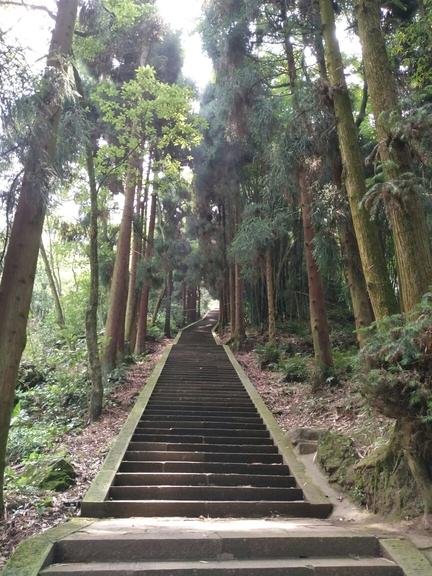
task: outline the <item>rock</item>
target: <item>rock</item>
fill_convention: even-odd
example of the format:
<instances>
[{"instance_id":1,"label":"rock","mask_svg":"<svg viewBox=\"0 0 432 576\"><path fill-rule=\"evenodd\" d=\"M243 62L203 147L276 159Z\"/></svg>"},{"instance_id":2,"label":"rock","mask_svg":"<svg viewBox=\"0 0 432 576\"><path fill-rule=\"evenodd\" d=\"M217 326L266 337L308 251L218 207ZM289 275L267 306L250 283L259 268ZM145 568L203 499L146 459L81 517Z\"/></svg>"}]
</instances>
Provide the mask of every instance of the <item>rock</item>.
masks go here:
<instances>
[{"instance_id":1,"label":"rock","mask_svg":"<svg viewBox=\"0 0 432 576\"><path fill-rule=\"evenodd\" d=\"M24 472L25 479L27 484L32 485L44 490L63 491L74 484L76 476L75 470L69 460L63 454L56 454L49 456L43 457L36 462L28 464Z\"/></svg>"},{"instance_id":2,"label":"rock","mask_svg":"<svg viewBox=\"0 0 432 576\"><path fill-rule=\"evenodd\" d=\"M318 442L321 437L328 432L324 429L316 428L299 427L288 432L288 435L293 445L296 445L304 441L307 442L314 441Z\"/></svg>"},{"instance_id":3,"label":"rock","mask_svg":"<svg viewBox=\"0 0 432 576\"><path fill-rule=\"evenodd\" d=\"M349 472L352 466L358 462L359 456L354 446L353 440L347 436L336 432L328 432L324 434L320 439L318 444L317 459L319 464L327 474L330 480L337 483L342 486L347 484Z\"/></svg>"},{"instance_id":4,"label":"rock","mask_svg":"<svg viewBox=\"0 0 432 576\"><path fill-rule=\"evenodd\" d=\"M20 365L18 375L17 384L17 388L24 391L29 390L46 382L46 375L41 371L33 364L29 362L23 361Z\"/></svg>"}]
</instances>

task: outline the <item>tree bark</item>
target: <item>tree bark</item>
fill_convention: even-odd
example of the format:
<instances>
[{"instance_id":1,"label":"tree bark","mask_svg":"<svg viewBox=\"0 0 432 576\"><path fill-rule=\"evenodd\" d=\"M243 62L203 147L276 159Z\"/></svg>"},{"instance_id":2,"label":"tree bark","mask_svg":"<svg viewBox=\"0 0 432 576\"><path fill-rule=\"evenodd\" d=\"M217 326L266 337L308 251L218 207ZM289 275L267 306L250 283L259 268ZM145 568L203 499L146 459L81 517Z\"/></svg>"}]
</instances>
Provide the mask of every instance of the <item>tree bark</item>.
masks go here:
<instances>
[{"instance_id":1,"label":"tree bark","mask_svg":"<svg viewBox=\"0 0 432 576\"><path fill-rule=\"evenodd\" d=\"M273 270L271 249L269 247L266 251L265 260L265 272L266 278L267 298L268 320L268 334L269 342L275 343L276 337L276 323L275 300L274 287Z\"/></svg>"},{"instance_id":2,"label":"tree bark","mask_svg":"<svg viewBox=\"0 0 432 576\"><path fill-rule=\"evenodd\" d=\"M166 295L165 316L164 333L167 338L172 338L171 331L171 310L172 300L173 278L173 274L171 269L167 274L166 285Z\"/></svg>"},{"instance_id":3,"label":"tree bark","mask_svg":"<svg viewBox=\"0 0 432 576\"><path fill-rule=\"evenodd\" d=\"M94 150L91 144L87 143L85 149L86 166L89 183L90 197L89 255L90 273L90 289L88 305L86 313L86 341L91 382L91 391L89 405L89 420L93 422L99 419L102 413L103 399L103 384L102 369L99 350L98 337L99 278L98 228L99 211L98 206L98 196L94 160ZM74 66L74 77L77 90L81 97L81 105L85 109L87 104L82 83L78 71Z\"/></svg>"},{"instance_id":4,"label":"tree bark","mask_svg":"<svg viewBox=\"0 0 432 576\"><path fill-rule=\"evenodd\" d=\"M135 348L135 354L142 354L145 349L145 343L147 332L147 326L148 306L150 286L148 279L144 279L143 285L140 298L139 305L137 332ZM154 236L156 219L156 212L157 196L154 192L152 195L151 202L149 224L145 254L145 263L149 263L153 255Z\"/></svg>"},{"instance_id":5,"label":"tree bark","mask_svg":"<svg viewBox=\"0 0 432 576\"><path fill-rule=\"evenodd\" d=\"M243 281L241 277L241 272L240 265L236 261L234 268L235 308L235 328L233 334L233 338L235 345L240 350L246 337L245 329L243 297Z\"/></svg>"},{"instance_id":6,"label":"tree bark","mask_svg":"<svg viewBox=\"0 0 432 576\"><path fill-rule=\"evenodd\" d=\"M135 349L138 318L138 308L140 296L140 292L137 286L137 278L138 264L143 260L145 248L145 244L147 232L147 212L152 160L152 155L150 151L149 156L146 178L144 188L144 194L140 206L139 219L140 217L139 230L134 230L134 244L132 250L135 257L132 258L130 275L129 280L128 297L125 332L130 352Z\"/></svg>"},{"instance_id":7,"label":"tree bark","mask_svg":"<svg viewBox=\"0 0 432 576\"><path fill-rule=\"evenodd\" d=\"M135 191L137 176L136 158L131 158L127 169L124 204L117 245L117 249L110 291L108 314L105 329L104 370L106 375L117 365L118 357L118 350L122 348L121 338L124 333L125 316L126 312L129 265L129 260Z\"/></svg>"},{"instance_id":8,"label":"tree bark","mask_svg":"<svg viewBox=\"0 0 432 576\"><path fill-rule=\"evenodd\" d=\"M315 232L312 220L312 201L311 194L304 169L298 169L298 179L300 192L301 209L303 224L306 264L309 290L309 306L311 327L315 356L320 373L325 374L333 365L328 323L325 302L325 297L321 274L318 268L313 251L313 243L315 236Z\"/></svg>"},{"instance_id":9,"label":"tree bark","mask_svg":"<svg viewBox=\"0 0 432 576\"><path fill-rule=\"evenodd\" d=\"M58 293L56 282L49 261L47 254L45 250L42 240L40 246L40 251L44 265L55 307L56 313L56 321L61 330L65 328L65 320L59 294Z\"/></svg>"},{"instance_id":10,"label":"tree bark","mask_svg":"<svg viewBox=\"0 0 432 576\"><path fill-rule=\"evenodd\" d=\"M387 54L385 41L380 22L380 3L375 0L357 0L356 11L360 40L362 45L363 61L368 88L377 131L380 157L382 161L386 180L392 181L398 186L398 179L405 173L409 173L413 170L411 152L407 143L398 138L393 138L389 121L390 117L394 120L401 117L395 81ZM399 189L397 194L384 194L386 212L390 222L394 242L398 275L400 285L402 308L406 312L412 309L429 289L432 282L432 257L426 220L426 212L419 194L410 184L406 183L407 190Z\"/></svg>"},{"instance_id":11,"label":"tree bark","mask_svg":"<svg viewBox=\"0 0 432 576\"><path fill-rule=\"evenodd\" d=\"M151 325L155 324L157 320L157 317L159 313L163 299L165 296L167 288L165 282L165 286L160 290L152 316Z\"/></svg>"},{"instance_id":12,"label":"tree bark","mask_svg":"<svg viewBox=\"0 0 432 576\"><path fill-rule=\"evenodd\" d=\"M89 419L93 422L99 419L102 413L103 395L103 386L102 369L99 351L98 336L99 277L98 232L98 201L93 152L89 144L86 147L86 162L89 181L90 193L90 227L89 231L90 247L90 290L88 306L86 314L86 339L92 387L91 391L89 407Z\"/></svg>"},{"instance_id":13,"label":"tree bark","mask_svg":"<svg viewBox=\"0 0 432 576\"><path fill-rule=\"evenodd\" d=\"M236 316L235 311L236 307L235 302L235 267L232 263L229 268L229 307L230 315L229 319L231 338L234 334L236 329Z\"/></svg>"},{"instance_id":14,"label":"tree bark","mask_svg":"<svg viewBox=\"0 0 432 576\"><path fill-rule=\"evenodd\" d=\"M316 364L318 369L317 374L317 384L333 365L330 337L325 301L324 288L321 275L313 251L314 238L316 234L312 219L312 195L306 172L306 158L298 160L296 173L300 196L300 201L303 229L308 287L310 321ZM298 114L303 111L298 97L297 86L297 75L293 47L287 32L284 36L284 45L287 62L289 78L293 96L293 105ZM304 133L313 133L309 123L302 114L303 120ZM286 9L282 6L282 16L286 22Z\"/></svg>"},{"instance_id":15,"label":"tree bark","mask_svg":"<svg viewBox=\"0 0 432 576\"><path fill-rule=\"evenodd\" d=\"M333 99L341 154L344 168L345 180L353 223L368 291L375 317L378 320L397 311L397 302L388 276L383 252L379 240L378 231L361 202L366 192L366 188L362 154L359 145L357 131L353 116L351 103L345 78L343 63L336 35L334 12L331 0L319 0L325 45L326 62L331 85L329 89Z\"/></svg>"},{"instance_id":16,"label":"tree bark","mask_svg":"<svg viewBox=\"0 0 432 576\"><path fill-rule=\"evenodd\" d=\"M66 69L71 48L78 0L59 0L55 26L53 30L45 74L44 93L40 95L33 133L24 167L23 180L5 257L0 287L0 482L0 515L4 510L3 491L6 447L14 398L17 374L26 339L26 331L43 226L47 206L46 197L49 191L51 166L56 150L59 121L62 108L65 90Z\"/></svg>"}]
</instances>

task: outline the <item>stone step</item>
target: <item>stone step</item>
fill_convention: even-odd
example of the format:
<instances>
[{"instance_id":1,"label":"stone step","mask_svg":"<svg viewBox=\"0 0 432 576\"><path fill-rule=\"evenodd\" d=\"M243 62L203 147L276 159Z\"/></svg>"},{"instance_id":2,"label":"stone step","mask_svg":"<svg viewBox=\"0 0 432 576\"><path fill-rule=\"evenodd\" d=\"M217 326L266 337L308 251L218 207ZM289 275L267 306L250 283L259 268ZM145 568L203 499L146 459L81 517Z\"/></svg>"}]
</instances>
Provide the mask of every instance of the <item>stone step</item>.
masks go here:
<instances>
[{"instance_id":1,"label":"stone step","mask_svg":"<svg viewBox=\"0 0 432 576\"><path fill-rule=\"evenodd\" d=\"M258 464L224 463L190 462L186 461L182 462L163 462L132 460L121 462L119 472L141 472L190 473L200 473L209 474L213 473L230 474L240 474L263 475L288 477L290 473L288 466L281 464Z\"/></svg>"},{"instance_id":2,"label":"stone step","mask_svg":"<svg viewBox=\"0 0 432 576\"><path fill-rule=\"evenodd\" d=\"M165 451L136 451L128 449L125 454L125 460L156 461L208 462L215 463L219 462L242 463L283 463L281 454L245 453L230 453L206 452L184 451L169 452Z\"/></svg>"},{"instance_id":3,"label":"stone step","mask_svg":"<svg viewBox=\"0 0 432 576\"><path fill-rule=\"evenodd\" d=\"M293 476L285 475L264 475L221 473L166 473L136 472L125 473L121 472L116 474L113 485L118 486L131 486L135 485L144 486L161 486L174 485L178 486L182 485L195 486L238 486L283 487L295 487L295 480Z\"/></svg>"},{"instance_id":4,"label":"stone step","mask_svg":"<svg viewBox=\"0 0 432 576\"><path fill-rule=\"evenodd\" d=\"M303 499L303 493L301 489L292 487L279 488L238 486L233 487L219 486L207 487L209 486L119 486L117 485L110 488L108 498L114 500L182 500L227 501L232 500L237 502L242 501L298 501Z\"/></svg>"},{"instance_id":5,"label":"stone step","mask_svg":"<svg viewBox=\"0 0 432 576\"><path fill-rule=\"evenodd\" d=\"M211 417L221 419L227 416L234 417L244 417L257 418L257 413L255 409L243 409L229 408L223 409L219 408L193 409L188 409L180 407L177 410L173 408L171 409L166 408L149 404L145 411L146 418L150 415L157 416L174 416L178 417L187 416L199 416L203 418Z\"/></svg>"},{"instance_id":6,"label":"stone step","mask_svg":"<svg viewBox=\"0 0 432 576\"><path fill-rule=\"evenodd\" d=\"M250 400L244 401L233 400L229 398L221 400L214 399L213 401L203 400L197 400L193 401L176 399L174 395L169 399L164 399L152 398L148 404L147 409L157 407L172 409L172 408L185 410L213 410L222 411L233 410L237 411L248 410L246 411L252 410L256 411L256 408Z\"/></svg>"},{"instance_id":7,"label":"stone step","mask_svg":"<svg viewBox=\"0 0 432 576\"><path fill-rule=\"evenodd\" d=\"M261 418L259 416L247 417L242 416L240 417L224 415L225 416L208 416L204 418L197 415L180 415L177 417L171 414L167 415L156 414L150 415L145 411L138 425L141 426L142 422L163 421L168 423L189 422L196 422L203 425L205 427L223 427L234 427L238 429L248 427L266 429Z\"/></svg>"},{"instance_id":8,"label":"stone step","mask_svg":"<svg viewBox=\"0 0 432 576\"><path fill-rule=\"evenodd\" d=\"M220 452L225 454L232 453L255 453L262 454L266 453L271 454L278 454L278 448L273 444L268 445L266 444L260 445L250 444L210 444L179 442L175 443L153 442L144 442L132 440L128 446L128 450L135 451L154 451L159 452L163 451L174 452L183 452L187 451L200 452Z\"/></svg>"},{"instance_id":9,"label":"stone step","mask_svg":"<svg viewBox=\"0 0 432 576\"><path fill-rule=\"evenodd\" d=\"M81 515L95 518L108 517L118 518L141 517L186 517L195 518L205 516L216 518L264 518L276 515L298 518L327 518L333 509L332 504L312 504L306 501L214 501L194 500L190 501L180 500L111 500L100 502L82 502Z\"/></svg>"},{"instance_id":10,"label":"stone step","mask_svg":"<svg viewBox=\"0 0 432 576\"><path fill-rule=\"evenodd\" d=\"M274 445L269 435L260 437L253 436L249 437L241 436L221 436L202 434L204 435L190 435L173 433L165 434L158 434L144 433L137 428L131 440L135 442L171 443L177 443L181 442L197 444L217 444L221 445L232 444L238 444L243 445L247 444L262 445Z\"/></svg>"},{"instance_id":11,"label":"stone step","mask_svg":"<svg viewBox=\"0 0 432 576\"><path fill-rule=\"evenodd\" d=\"M136 531L103 533L99 534L75 533L56 543L54 554L54 562L93 562L97 561L114 562L126 558L131 561L167 560L213 560L230 557L238 560L255 558L260 559L326 557L377 557L380 553L379 543L376 537L345 533L331 528L327 530L321 529L312 531L294 530L292 534L273 533L271 528L266 531L262 530L257 533L240 531L234 535L232 531L227 535L213 531L186 533L180 530L167 531L165 527L163 534L157 534L149 528L145 533Z\"/></svg>"},{"instance_id":12,"label":"stone step","mask_svg":"<svg viewBox=\"0 0 432 576\"><path fill-rule=\"evenodd\" d=\"M40 575L61 576L68 574L75 576L88 576L92 575L103 576L198 576L202 575L213 576L358 576L403 576L402 570L389 560L381 558L342 558L311 558L306 560L298 559L254 560L243 560L171 562L129 562L107 563L82 563L53 565L41 571Z\"/></svg>"},{"instance_id":13,"label":"stone step","mask_svg":"<svg viewBox=\"0 0 432 576\"><path fill-rule=\"evenodd\" d=\"M216 441L222 439L230 439L234 441L237 438L248 439L252 442L256 440L257 443L266 440L270 440L269 432L265 430L257 430L231 429L227 432L220 428L212 428L202 429L183 427L172 427L170 425L164 428L147 428L138 426L135 430L135 437L144 436L149 439L163 438L165 441L172 437L173 438L183 437L187 439L198 438L204 438L209 442Z\"/></svg>"},{"instance_id":14,"label":"stone step","mask_svg":"<svg viewBox=\"0 0 432 576\"><path fill-rule=\"evenodd\" d=\"M211 402L216 401L224 401L228 399L233 400L250 400L249 396L245 393L235 393L231 392L228 394L223 392L211 393L209 392L204 394L204 391L190 392L186 392L158 391L156 390L152 395L152 399L161 399L172 400L173 397L181 401L187 400L188 401L207 401Z\"/></svg>"}]
</instances>

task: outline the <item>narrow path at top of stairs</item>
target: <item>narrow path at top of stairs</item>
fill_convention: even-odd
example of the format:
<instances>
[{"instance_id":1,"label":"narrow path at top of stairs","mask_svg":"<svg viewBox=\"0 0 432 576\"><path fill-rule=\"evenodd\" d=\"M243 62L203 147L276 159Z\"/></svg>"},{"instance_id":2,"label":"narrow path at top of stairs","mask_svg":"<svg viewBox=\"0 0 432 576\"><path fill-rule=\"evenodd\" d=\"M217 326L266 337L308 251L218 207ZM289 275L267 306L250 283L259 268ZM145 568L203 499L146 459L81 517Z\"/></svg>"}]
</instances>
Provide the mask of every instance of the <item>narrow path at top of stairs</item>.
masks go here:
<instances>
[{"instance_id":1,"label":"narrow path at top of stairs","mask_svg":"<svg viewBox=\"0 0 432 576\"><path fill-rule=\"evenodd\" d=\"M82 515L97 517L160 516L262 517L276 514L296 517L329 515L332 506L318 507L305 500L304 495L283 459L266 426L222 346L216 344L212 331L217 315L212 313L185 330L168 356L148 403L135 430L104 502L83 502Z\"/></svg>"}]
</instances>

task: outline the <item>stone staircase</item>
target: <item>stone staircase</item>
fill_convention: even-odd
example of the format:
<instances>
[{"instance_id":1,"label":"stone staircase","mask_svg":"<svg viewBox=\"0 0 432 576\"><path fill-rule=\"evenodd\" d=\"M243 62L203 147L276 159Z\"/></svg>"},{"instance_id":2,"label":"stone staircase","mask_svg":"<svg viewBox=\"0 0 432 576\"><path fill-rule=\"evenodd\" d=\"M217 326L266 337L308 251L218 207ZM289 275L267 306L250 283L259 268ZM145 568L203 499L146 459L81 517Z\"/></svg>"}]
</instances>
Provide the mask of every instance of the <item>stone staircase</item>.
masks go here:
<instances>
[{"instance_id":1,"label":"stone staircase","mask_svg":"<svg viewBox=\"0 0 432 576\"><path fill-rule=\"evenodd\" d=\"M83 502L82 513L87 516L171 516L256 517L278 514L300 517L309 516L327 516L332 506L318 507L305 500L303 492L290 471L222 346L217 345L210 330L216 319L211 316L183 331L177 344L172 348L147 405L138 423L104 502Z\"/></svg>"},{"instance_id":2,"label":"stone staircase","mask_svg":"<svg viewBox=\"0 0 432 576\"><path fill-rule=\"evenodd\" d=\"M333 508L303 475L297 461L291 457L291 446L252 386L242 374L228 350L216 344L211 332L216 317L210 316L184 331L166 358L162 369L150 378L82 505L82 516L100 520L83 520L85 528L70 530L48 546L49 551L31 575L52 576L400 576L432 576L429 563L400 540L383 542L380 538L335 527L329 521L314 519L327 517Z\"/></svg>"}]
</instances>

